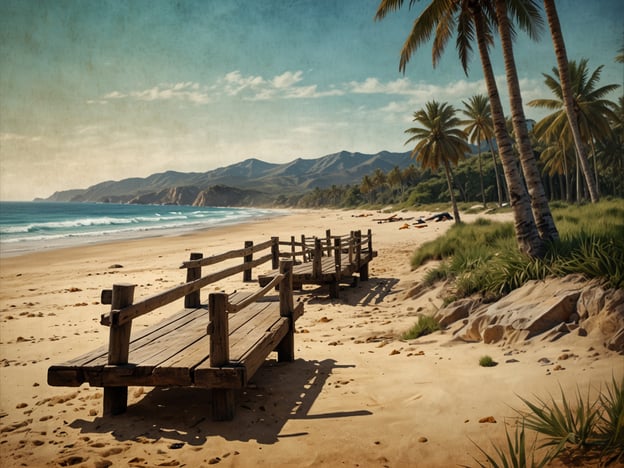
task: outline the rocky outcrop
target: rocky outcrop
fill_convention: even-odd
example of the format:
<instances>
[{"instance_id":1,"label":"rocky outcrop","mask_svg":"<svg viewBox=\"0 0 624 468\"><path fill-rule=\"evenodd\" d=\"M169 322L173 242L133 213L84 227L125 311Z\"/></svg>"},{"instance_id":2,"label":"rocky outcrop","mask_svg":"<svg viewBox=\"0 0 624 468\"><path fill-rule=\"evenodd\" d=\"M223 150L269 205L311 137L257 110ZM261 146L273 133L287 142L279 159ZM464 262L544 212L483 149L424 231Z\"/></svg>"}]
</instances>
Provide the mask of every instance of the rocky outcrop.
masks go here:
<instances>
[{"instance_id":1,"label":"rocky outcrop","mask_svg":"<svg viewBox=\"0 0 624 468\"><path fill-rule=\"evenodd\" d=\"M454 330L456 337L465 341L482 341L486 343L511 342L536 338L554 340L568 333L574 332L580 335L599 334L607 348L624 354L624 289L605 289L595 282L588 282L579 276L572 275L562 278L550 278L546 281L532 281L515 290L497 302L483 305L479 299L461 299L439 310L435 316L444 327L462 321Z\"/></svg>"}]
</instances>

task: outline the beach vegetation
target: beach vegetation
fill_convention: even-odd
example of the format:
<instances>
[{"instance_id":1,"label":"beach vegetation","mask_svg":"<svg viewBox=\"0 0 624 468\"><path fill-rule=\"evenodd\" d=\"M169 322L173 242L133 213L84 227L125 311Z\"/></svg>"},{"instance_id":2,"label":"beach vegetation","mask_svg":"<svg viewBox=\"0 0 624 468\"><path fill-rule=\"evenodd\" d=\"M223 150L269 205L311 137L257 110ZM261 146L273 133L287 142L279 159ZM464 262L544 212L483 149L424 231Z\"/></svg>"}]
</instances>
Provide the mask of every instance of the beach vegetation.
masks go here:
<instances>
[{"instance_id":1,"label":"beach vegetation","mask_svg":"<svg viewBox=\"0 0 624 468\"><path fill-rule=\"evenodd\" d=\"M514 249L513 228L510 223L501 223L479 218L473 223L454 226L437 239L423 244L411 257L411 268L416 268L434 259L441 262L428 271L426 277L429 281L440 280L452 280L454 286L448 290L454 297L461 298L477 293L489 299L495 299L502 296L532 280L542 280L548 277L560 277L570 274L579 274L589 279L599 279L606 287L617 288L624 286L624 238L621 234L624 230L624 204L619 200L603 200L597 204L587 205L573 205L561 203L553 206L553 215L557 220L561 235L559 240L550 243L543 258L533 258Z\"/></svg>"},{"instance_id":2,"label":"beach vegetation","mask_svg":"<svg viewBox=\"0 0 624 468\"><path fill-rule=\"evenodd\" d=\"M538 450L536 445L537 441L537 434L529 445L524 423L522 420L515 425L513 438L505 424L505 434L506 438L503 447L493 444L494 454L489 453L473 441L472 442L487 460L487 465L473 457L479 467L486 468L541 468L547 465L553 459L554 451L551 449L536 459Z\"/></svg>"},{"instance_id":3,"label":"beach vegetation","mask_svg":"<svg viewBox=\"0 0 624 468\"><path fill-rule=\"evenodd\" d=\"M493 367L497 365L497 364L496 360L495 362L492 357L488 355L483 355L479 360L479 365L482 367Z\"/></svg>"},{"instance_id":4,"label":"beach vegetation","mask_svg":"<svg viewBox=\"0 0 624 468\"><path fill-rule=\"evenodd\" d=\"M403 334L402 338L408 340L413 339L430 334L441 329L438 321L434 317L427 315L420 315L416 324L413 325L408 331Z\"/></svg>"},{"instance_id":5,"label":"beach vegetation","mask_svg":"<svg viewBox=\"0 0 624 468\"><path fill-rule=\"evenodd\" d=\"M604 388L599 388L594 396L581 394L578 387L574 398L570 399L561 388L559 398L552 397L545 399L537 398L533 401L519 397L526 406L526 410L516 410L518 414L514 437L510 437L506 427L506 443L501 446L493 444L494 454L489 453L473 441L475 445L491 466L510 467L531 467L544 466L554 459L574 461L576 467L588 462L605 466L615 465L624 462L624 376L619 382L613 376L611 381L605 384ZM526 431L532 431L534 435L533 443L527 445ZM475 458L479 466L489 466L483 464ZM537 453L543 454L536 461Z\"/></svg>"}]
</instances>

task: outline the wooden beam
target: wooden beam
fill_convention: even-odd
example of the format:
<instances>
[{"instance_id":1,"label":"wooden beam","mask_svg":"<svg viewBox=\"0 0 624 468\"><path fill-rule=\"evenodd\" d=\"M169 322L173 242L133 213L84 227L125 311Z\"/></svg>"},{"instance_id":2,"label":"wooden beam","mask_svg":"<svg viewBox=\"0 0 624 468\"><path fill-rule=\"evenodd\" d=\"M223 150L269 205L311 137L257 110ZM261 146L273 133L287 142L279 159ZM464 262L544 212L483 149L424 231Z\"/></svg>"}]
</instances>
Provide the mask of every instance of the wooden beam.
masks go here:
<instances>
[{"instance_id":1,"label":"wooden beam","mask_svg":"<svg viewBox=\"0 0 624 468\"><path fill-rule=\"evenodd\" d=\"M211 368L220 368L229 365L229 327L227 307L227 294L223 293L213 293L209 295L209 310L211 327L210 346L210 355L209 359ZM212 399L213 419L218 421L229 420L233 419L235 410L234 392L232 389L214 388L212 391Z\"/></svg>"},{"instance_id":2,"label":"wooden beam","mask_svg":"<svg viewBox=\"0 0 624 468\"><path fill-rule=\"evenodd\" d=\"M122 365L128 363L131 328L131 321L120 325L114 325L110 327L109 339L108 365ZM124 413L127 408L127 404L128 386L117 386L115 387L104 387L103 406L103 411L104 415L114 415ZM131 304L133 300L135 284L117 284L113 286L111 309L119 309Z\"/></svg>"},{"instance_id":3,"label":"wooden beam","mask_svg":"<svg viewBox=\"0 0 624 468\"><path fill-rule=\"evenodd\" d=\"M186 295L184 299L184 308L195 308L201 305L201 290L196 290ZM188 283L196 280L201 278L201 264L187 269L187 273L186 282ZM198 260L204 257L202 253L190 253L190 261Z\"/></svg>"}]
</instances>

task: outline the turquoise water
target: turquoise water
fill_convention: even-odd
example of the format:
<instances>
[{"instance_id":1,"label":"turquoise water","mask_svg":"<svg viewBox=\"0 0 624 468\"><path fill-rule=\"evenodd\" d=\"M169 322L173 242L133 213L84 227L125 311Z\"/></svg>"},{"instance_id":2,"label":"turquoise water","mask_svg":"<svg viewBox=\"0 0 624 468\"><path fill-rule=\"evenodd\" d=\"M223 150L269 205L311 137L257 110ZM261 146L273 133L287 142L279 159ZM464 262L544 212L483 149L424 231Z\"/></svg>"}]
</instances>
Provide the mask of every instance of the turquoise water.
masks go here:
<instances>
[{"instance_id":1,"label":"turquoise water","mask_svg":"<svg viewBox=\"0 0 624 468\"><path fill-rule=\"evenodd\" d=\"M0 253L4 256L51 248L112 240L161 235L238 223L258 218L279 215L280 211L264 209L198 207L184 206L104 204L88 203L24 202L0 202Z\"/></svg>"}]
</instances>

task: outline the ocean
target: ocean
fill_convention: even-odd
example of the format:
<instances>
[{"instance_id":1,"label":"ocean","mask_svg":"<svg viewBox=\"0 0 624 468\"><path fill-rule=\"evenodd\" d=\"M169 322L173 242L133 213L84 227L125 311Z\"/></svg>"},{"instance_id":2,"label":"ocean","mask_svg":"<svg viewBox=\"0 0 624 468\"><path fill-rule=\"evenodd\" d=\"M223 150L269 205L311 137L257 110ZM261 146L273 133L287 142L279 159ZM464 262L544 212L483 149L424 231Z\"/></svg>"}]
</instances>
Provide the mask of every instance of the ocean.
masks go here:
<instances>
[{"instance_id":1,"label":"ocean","mask_svg":"<svg viewBox=\"0 0 624 468\"><path fill-rule=\"evenodd\" d=\"M40 202L0 202L0 256L7 257L29 252L104 241L173 234L195 230L239 223L257 218L277 216L286 212L282 210L154 205Z\"/></svg>"}]
</instances>

